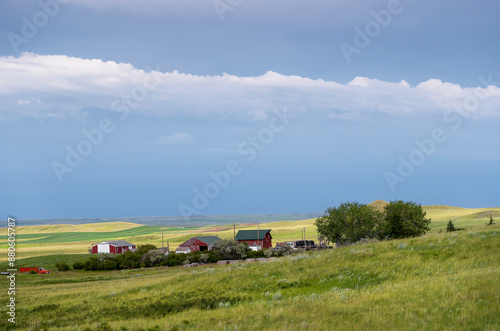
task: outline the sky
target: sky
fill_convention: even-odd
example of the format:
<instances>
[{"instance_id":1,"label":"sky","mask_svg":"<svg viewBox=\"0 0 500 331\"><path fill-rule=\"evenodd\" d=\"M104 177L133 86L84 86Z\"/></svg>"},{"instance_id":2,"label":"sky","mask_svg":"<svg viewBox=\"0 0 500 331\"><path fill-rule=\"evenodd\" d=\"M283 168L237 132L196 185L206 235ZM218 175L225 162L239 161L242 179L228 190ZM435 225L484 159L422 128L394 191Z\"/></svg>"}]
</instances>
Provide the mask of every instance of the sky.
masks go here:
<instances>
[{"instance_id":1,"label":"sky","mask_svg":"<svg viewBox=\"0 0 500 331\"><path fill-rule=\"evenodd\" d=\"M234 214L320 213L347 200L368 203L378 199L414 201L423 205L443 204L470 208L499 206L500 120L500 44L498 40L500 3L490 0L479 1L343 0L177 0L2 0L0 10L0 215L21 219L84 218Z\"/></svg>"}]
</instances>

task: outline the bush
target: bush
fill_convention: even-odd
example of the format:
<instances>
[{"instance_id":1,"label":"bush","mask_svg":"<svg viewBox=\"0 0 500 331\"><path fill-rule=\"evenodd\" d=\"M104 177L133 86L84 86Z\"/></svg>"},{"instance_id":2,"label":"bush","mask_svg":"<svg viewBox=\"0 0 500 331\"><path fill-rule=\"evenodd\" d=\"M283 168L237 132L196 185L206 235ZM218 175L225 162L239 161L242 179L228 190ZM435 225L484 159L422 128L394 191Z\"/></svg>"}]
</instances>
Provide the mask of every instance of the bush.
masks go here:
<instances>
[{"instance_id":1,"label":"bush","mask_svg":"<svg viewBox=\"0 0 500 331\"><path fill-rule=\"evenodd\" d=\"M267 258L271 257L272 255L273 257L273 252L272 248L268 249L265 249L264 252L264 256Z\"/></svg>"},{"instance_id":2,"label":"bush","mask_svg":"<svg viewBox=\"0 0 500 331\"><path fill-rule=\"evenodd\" d=\"M76 261L78 262L74 262L72 266L74 270L83 270L85 266L85 263L83 262Z\"/></svg>"},{"instance_id":3,"label":"bush","mask_svg":"<svg viewBox=\"0 0 500 331\"><path fill-rule=\"evenodd\" d=\"M116 255L112 253L98 253L97 256L100 262L107 262L108 260L112 260L116 258Z\"/></svg>"},{"instance_id":4,"label":"bush","mask_svg":"<svg viewBox=\"0 0 500 331\"><path fill-rule=\"evenodd\" d=\"M250 250L247 243L240 243L232 238L232 240L228 239L224 239L219 241L214 244L214 251L219 255L221 259L230 260L238 260L246 258L247 254Z\"/></svg>"},{"instance_id":5,"label":"bush","mask_svg":"<svg viewBox=\"0 0 500 331\"><path fill-rule=\"evenodd\" d=\"M210 255L206 253L203 253L200 255L199 262L203 263L207 263L210 258Z\"/></svg>"},{"instance_id":6,"label":"bush","mask_svg":"<svg viewBox=\"0 0 500 331\"><path fill-rule=\"evenodd\" d=\"M487 226L492 225L494 224L494 220L492 216L493 215L490 215L490 219L488 223L486 223Z\"/></svg>"},{"instance_id":7,"label":"bush","mask_svg":"<svg viewBox=\"0 0 500 331\"><path fill-rule=\"evenodd\" d=\"M146 253L141 256L141 266L144 267L151 267L159 265L165 260L167 259L166 255L162 251L157 249L153 249Z\"/></svg>"},{"instance_id":8,"label":"bush","mask_svg":"<svg viewBox=\"0 0 500 331\"><path fill-rule=\"evenodd\" d=\"M295 251L291 246L287 245L279 246L277 250L273 251L273 255L279 257L293 254Z\"/></svg>"},{"instance_id":9,"label":"bush","mask_svg":"<svg viewBox=\"0 0 500 331\"><path fill-rule=\"evenodd\" d=\"M63 262L57 262L56 265L57 270L60 271L69 271L71 269L69 265L67 263Z\"/></svg>"},{"instance_id":10,"label":"bush","mask_svg":"<svg viewBox=\"0 0 500 331\"><path fill-rule=\"evenodd\" d=\"M173 266L178 266L182 264L186 259L186 254L181 254L171 253L167 256L166 260L160 265Z\"/></svg>"},{"instance_id":11,"label":"bush","mask_svg":"<svg viewBox=\"0 0 500 331\"><path fill-rule=\"evenodd\" d=\"M254 251L251 250L247 252L247 258L251 258L254 259L259 258L263 258L265 257L264 252L264 250Z\"/></svg>"}]
</instances>

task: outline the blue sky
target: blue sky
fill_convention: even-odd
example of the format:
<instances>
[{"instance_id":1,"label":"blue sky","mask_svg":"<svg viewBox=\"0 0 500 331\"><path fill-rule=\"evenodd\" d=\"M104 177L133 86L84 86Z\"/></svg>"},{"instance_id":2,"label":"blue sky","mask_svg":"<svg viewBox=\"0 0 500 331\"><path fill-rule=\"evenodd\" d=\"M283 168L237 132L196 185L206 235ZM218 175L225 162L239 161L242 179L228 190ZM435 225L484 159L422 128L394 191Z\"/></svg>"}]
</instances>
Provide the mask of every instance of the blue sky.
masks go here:
<instances>
[{"instance_id":1,"label":"blue sky","mask_svg":"<svg viewBox=\"0 0 500 331\"><path fill-rule=\"evenodd\" d=\"M402 200L469 207L499 206L500 77L499 4L495 1L387 1L207 0L173 1L147 0L49 0L33 1L5 0L0 3L0 162L0 214L25 219L215 214L321 212L344 201Z\"/></svg>"}]
</instances>

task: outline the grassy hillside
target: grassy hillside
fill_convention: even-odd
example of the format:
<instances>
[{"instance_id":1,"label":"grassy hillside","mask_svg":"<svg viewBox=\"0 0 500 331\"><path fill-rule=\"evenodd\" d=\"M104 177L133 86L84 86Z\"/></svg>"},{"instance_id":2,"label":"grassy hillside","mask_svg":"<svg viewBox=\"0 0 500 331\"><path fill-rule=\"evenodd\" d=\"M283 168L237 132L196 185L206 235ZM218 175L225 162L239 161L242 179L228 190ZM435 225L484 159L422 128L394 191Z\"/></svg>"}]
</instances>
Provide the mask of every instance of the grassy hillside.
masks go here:
<instances>
[{"instance_id":1,"label":"grassy hillside","mask_svg":"<svg viewBox=\"0 0 500 331\"><path fill-rule=\"evenodd\" d=\"M368 205L373 207L381 211L382 211L387 204L389 204L388 202L381 200L376 200L369 204Z\"/></svg>"},{"instance_id":2,"label":"grassy hillside","mask_svg":"<svg viewBox=\"0 0 500 331\"><path fill-rule=\"evenodd\" d=\"M433 232L425 237L352 246L339 249L301 254L267 262L238 264L226 266L213 265L195 268L162 268L105 272L55 272L50 275L18 275L18 330L111 330L279 330L302 329L325 330L337 329L442 330L496 330L500 328L498 305L500 298L500 254L500 225L482 226L482 231L460 231L452 234ZM0 329L8 329L6 318L0 320ZM3 304L0 309L4 316L6 308Z\"/></svg>"}]
</instances>

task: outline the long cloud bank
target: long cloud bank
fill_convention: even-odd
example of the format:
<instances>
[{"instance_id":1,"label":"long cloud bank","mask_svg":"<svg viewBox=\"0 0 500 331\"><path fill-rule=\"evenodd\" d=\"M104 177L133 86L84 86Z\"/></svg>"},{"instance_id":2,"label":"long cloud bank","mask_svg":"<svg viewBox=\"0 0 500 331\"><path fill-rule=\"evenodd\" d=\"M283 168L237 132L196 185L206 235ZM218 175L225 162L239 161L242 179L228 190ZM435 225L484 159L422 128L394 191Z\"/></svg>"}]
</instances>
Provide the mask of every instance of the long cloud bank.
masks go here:
<instances>
[{"instance_id":1,"label":"long cloud bank","mask_svg":"<svg viewBox=\"0 0 500 331\"><path fill-rule=\"evenodd\" d=\"M467 111L473 119L500 118L500 90L490 77L483 77L478 87L468 88L434 79L427 80L412 88L406 81L395 83L361 77L357 77L345 84L296 76L286 76L271 71L257 77L242 77L226 74L218 76L201 76L172 72L162 72L160 67L145 71L135 68L130 64L75 58L62 55L39 55L31 53L25 53L18 57L0 57L0 120L6 121L23 117L68 119L81 117L81 113L88 109L100 109L112 111L116 108L128 106L131 112L142 113L149 116L210 116L235 117L256 120L266 119L268 114L274 109L286 107L294 111L314 116L352 119L373 118L389 116L406 117L445 113L451 111Z\"/></svg>"}]
</instances>

